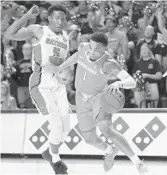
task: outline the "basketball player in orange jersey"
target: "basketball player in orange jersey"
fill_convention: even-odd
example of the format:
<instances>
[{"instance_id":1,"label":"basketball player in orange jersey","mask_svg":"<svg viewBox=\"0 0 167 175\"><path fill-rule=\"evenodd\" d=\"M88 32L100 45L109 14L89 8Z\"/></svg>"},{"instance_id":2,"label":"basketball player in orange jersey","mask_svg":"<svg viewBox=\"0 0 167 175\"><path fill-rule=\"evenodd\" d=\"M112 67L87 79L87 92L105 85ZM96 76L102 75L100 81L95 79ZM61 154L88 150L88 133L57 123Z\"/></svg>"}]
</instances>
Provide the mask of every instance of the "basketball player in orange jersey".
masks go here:
<instances>
[{"instance_id":1,"label":"basketball player in orange jersey","mask_svg":"<svg viewBox=\"0 0 167 175\"><path fill-rule=\"evenodd\" d=\"M104 113L103 109L100 106L100 96L104 90L112 91L114 93L121 88L127 89L134 88L136 84L133 78L124 70L122 70L121 66L113 59L111 59L109 53L105 51L107 50L108 40L105 34L101 33L93 33L89 43L82 43L79 47L78 52L73 55L64 62L57 70L58 73L65 68L74 64L78 63L76 74L75 87L76 85L76 104L77 114L79 125L82 135L87 143L92 145L102 150L106 153L104 161L104 168L107 172L113 166L114 158L118 152L117 148L130 158L132 162L136 165L139 172L140 173L145 175L149 173L145 165L133 151L128 143L124 137L115 130L111 124L111 114ZM108 139L112 140L116 148L113 148L104 141L99 137L97 136L96 129L96 125L101 131ZM113 83L106 88L107 83L111 74L120 80ZM106 67L107 64L111 65Z\"/></svg>"},{"instance_id":2,"label":"basketball player in orange jersey","mask_svg":"<svg viewBox=\"0 0 167 175\"><path fill-rule=\"evenodd\" d=\"M5 37L10 39L19 41L24 40L28 40L32 42L33 48L33 58L32 62L33 68L33 72L30 78L29 84L30 92L31 97L39 112L48 119L51 129L49 136L49 148L42 153L43 158L49 161L54 170L56 174L67 174L67 167L61 160L59 155L59 151L60 143L64 141L68 133L70 128L69 124L69 107L67 98L65 85L56 77L54 71L55 67L60 65L66 58L69 51L69 39L63 29L64 29L66 22L66 16L67 12L65 7L58 4L54 6L51 6L48 10L49 17L48 18L49 22L48 26L33 25L23 28L23 26L27 21L33 17L38 15L39 11L38 6L33 6L23 17L16 21L9 27L5 33Z\"/></svg>"}]
</instances>

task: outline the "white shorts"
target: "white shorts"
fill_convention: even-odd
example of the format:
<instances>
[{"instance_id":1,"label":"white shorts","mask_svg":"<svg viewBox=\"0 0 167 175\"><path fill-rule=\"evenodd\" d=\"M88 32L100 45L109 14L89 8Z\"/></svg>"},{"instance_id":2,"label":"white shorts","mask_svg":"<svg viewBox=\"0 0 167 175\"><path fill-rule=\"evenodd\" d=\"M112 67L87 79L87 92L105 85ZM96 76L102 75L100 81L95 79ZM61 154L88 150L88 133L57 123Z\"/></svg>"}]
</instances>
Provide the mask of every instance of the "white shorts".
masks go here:
<instances>
[{"instance_id":1,"label":"white shorts","mask_svg":"<svg viewBox=\"0 0 167 175\"><path fill-rule=\"evenodd\" d=\"M29 81L30 95L35 105L39 112L43 115L54 115L58 117L60 116L62 121L63 120L68 125L70 119L69 118L69 105L67 97L66 89L65 85L59 82L54 75L55 74L41 74L38 72L33 72L33 73L31 76ZM58 115L55 114L60 114Z\"/></svg>"}]
</instances>

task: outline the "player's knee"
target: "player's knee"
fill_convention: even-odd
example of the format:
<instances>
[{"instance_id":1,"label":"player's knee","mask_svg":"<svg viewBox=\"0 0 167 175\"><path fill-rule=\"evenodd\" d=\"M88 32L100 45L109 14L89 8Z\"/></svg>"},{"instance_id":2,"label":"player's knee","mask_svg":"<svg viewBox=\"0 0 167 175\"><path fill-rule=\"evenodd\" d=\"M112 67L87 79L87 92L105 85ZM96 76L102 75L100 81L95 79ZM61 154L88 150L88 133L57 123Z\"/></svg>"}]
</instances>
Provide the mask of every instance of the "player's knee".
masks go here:
<instances>
[{"instance_id":1,"label":"player's knee","mask_svg":"<svg viewBox=\"0 0 167 175\"><path fill-rule=\"evenodd\" d=\"M57 130L57 131L54 130L51 130L50 134L49 134L49 141L50 143L57 145L61 142L62 139L62 134L60 133L60 131ZM58 131L58 132L57 131Z\"/></svg>"},{"instance_id":2,"label":"player's knee","mask_svg":"<svg viewBox=\"0 0 167 175\"><path fill-rule=\"evenodd\" d=\"M63 128L61 124L58 125L58 124L54 126L53 122L52 125L52 127L49 134L49 142L50 142L57 145L58 144L62 141L62 138Z\"/></svg>"},{"instance_id":3,"label":"player's knee","mask_svg":"<svg viewBox=\"0 0 167 175\"><path fill-rule=\"evenodd\" d=\"M63 108L59 108L60 115L64 117L69 117L69 106L64 104L65 106Z\"/></svg>"},{"instance_id":4,"label":"player's knee","mask_svg":"<svg viewBox=\"0 0 167 175\"><path fill-rule=\"evenodd\" d=\"M105 134L108 130L109 124L106 120L101 120L103 121L99 121L98 124L99 129L104 133L105 131Z\"/></svg>"},{"instance_id":5,"label":"player's knee","mask_svg":"<svg viewBox=\"0 0 167 175\"><path fill-rule=\"evenodd\" d=\"M59 144L60 140L61 142L63 130L62 122L60 120L56 120L56 117L51 117L49 121L50 132L49 135L49 142L53 143L54 144Z\"/></svg>"},{"instance_id":6,"label":"player's knee","mask_svg":"<svg viewBox=\"0 0 167 175\"><path fill-rule=\"evenodd\" d=\"M94 145L95 141L95 139L94 138L86 137L84 135L84 139L87 144Z\"/></svg>"},{"instance_id":7,"label":"player's knee","mask_svg":"<svg viewBox=\"0 0 167 175\"><path fill-rule=\"evenodd\" d=\"M86 132L82 132L82 135L84 139L87 144L94 145L95 144L97 140L97 136L92 135L91 131L89 132L84 133Z\"/></svg>"},{"instance_id":8,"label":"player's knee","mask_svg":"<svg viewBox=\"0 0 167 175\"><path fill-rule=\"evenodd\" d=\"M105 120L98 122L98 126L102 133L107 136L114 137L114 130L112 125L109 121Z\"/></svg>"},{"instance_id":9,"label":"player's knee","mask_svg":"<svg viewBox=\"0 0 167 175\"><path fill-rule=\"evenodd\" d=\"M56 119L52 119L54 120L49 121L49 123L51 131L54 131L58 133L59 131L61 133L63 129L63 126L61 120L57 120L57 121L56 123Z\"/></svg>"},{"instance_id":10,"label":"player's knee","mask_svg":"<svg viewBox=\"0 0 167 175\"><path fill-rule=\"evenodd\" d=\"M61 142L64 142L67 138L69 132L65 132L63 131L61 139Z\"/></svg>"}]
</instances>

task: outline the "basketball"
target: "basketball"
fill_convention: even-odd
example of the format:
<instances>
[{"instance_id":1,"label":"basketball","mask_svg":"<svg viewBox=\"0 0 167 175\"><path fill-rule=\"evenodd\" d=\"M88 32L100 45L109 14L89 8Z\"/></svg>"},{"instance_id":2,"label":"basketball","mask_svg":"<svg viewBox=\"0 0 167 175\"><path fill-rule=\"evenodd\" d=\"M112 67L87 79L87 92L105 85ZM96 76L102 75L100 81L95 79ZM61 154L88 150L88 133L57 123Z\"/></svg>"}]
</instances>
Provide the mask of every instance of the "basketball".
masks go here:
<instances>
[{"instance_id":1,"label":"basketball","mask_svg":"<svg viewBox=\"0 0 167 175\"><path fill-rule=\"evenodd\" d=\"M120 111L124 107L125 101L125 97L123 92L119 91L114 94L112 93L109 94L109 92L104 92L100 99L100 102L101 106L105 112L110 113L116 113Z\"/></svg>"}]
</instances>

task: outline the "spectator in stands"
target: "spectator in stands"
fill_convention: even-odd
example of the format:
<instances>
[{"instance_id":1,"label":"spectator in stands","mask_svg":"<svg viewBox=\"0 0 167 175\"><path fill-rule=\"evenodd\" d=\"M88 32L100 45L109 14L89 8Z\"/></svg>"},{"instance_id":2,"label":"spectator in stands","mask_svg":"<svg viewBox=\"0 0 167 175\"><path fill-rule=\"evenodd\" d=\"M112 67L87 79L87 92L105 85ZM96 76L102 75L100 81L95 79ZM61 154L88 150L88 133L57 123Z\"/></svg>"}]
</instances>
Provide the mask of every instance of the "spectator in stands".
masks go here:
<instances>
[{"instance_id":1,"label":"spectator in stands","mask_svg":"<svg viewBox=\"0 0 167 175\"><path fill-rule=\"evenodd\" d=\"M41 8L40 11L39 18L40 16L39 24L43 26L44 24L45 26L48 25L48 10L44 8Z\"/></svg>"},{"instance_id":2,"label":"spectator in stands","mask_svg":"<svg viewBox=\"0 0 167 175\"><path fill-rule=\"evenodd\" d=\"M17 61L16 66L16 80L18 84L18 90L17 95L18 93L18 99L19 107L22 108L28 108L27 103L30 99L29 89L28 86L29 78L32 72L31 66L32 52L32 45L29 43L25 43L22 48L23 55L24 55L22 60ZM32 106L31 104L30 108Z\"/></svg>"},{"instance_id":3,"label":"spectator in stands","mask_svg":"<svg viewBox=\"0 0 167 175\"><path fill-rule=\"evenodd\" d=\"M0 107L1 111L4 110L13 110L17 109L17 106L15 98L11 96L10 91L9 85L7 81L2 81L1 84L1 102Z\"/></svg>"},{"instance_id":4,"label":"spectator in stands","mask_svg":"<svg viewBox=\"0 0 167 175\"><path fill-rule=\"evenodd\" d=\"M8 11L6 11L7 13L4 17L4 18L1 25L2 29L1 27L1 35L3 35L3 34L8 27L17 19L21 17L26 13L27 9L24 5L19 5L19 4L15 2L17 1L13 2L9 2L11 3L7 6Z\"/></svg>"},{"instance_id":5,"label":"spectator in stands","mask_svg":"<svg viewBox=\"0 0 167 175\"><path fill-rule=\"evenodd\" d=\"M82 23L86 23L87 21L87 16L89 8L88 10L88 8L87 1L78 1L78 7L76 7L73 11L75 15L78 14L80 15L80 22Z\"/></svg>"},{"instance_id":6,"label":"spectator in stands","mask_svg":"<svg viewBox=\"0 0 167 175\"><path fill-rule=\"evenodd\" d=\"M167 42L167 27L166 29L167 23L167 12L165 12L166 16L163 16L163 9L158 9L157 11L158 25L159 28L164 37L166 42Z\"/></svg>"},{"instance_id":7,"label":"spectator in stands","mask_svg":"<svg viewBox=\"0 0 167 175\"><path fill-rule=\"evenodd\" d=\"M29 25L36 24L37 20L37 17L34 17L30 19L29 20L27 25Z\"/></svg>"},{"instance_id":8,"label":"spectator in stands","mask_svg":"<svg viewBox=\"0 0 167 175\"><path fill-rule=\"evenodd\" d=\"M122 8L118 5L118 1L109 1L106 3L110 6L108 7L112 7L117 16L119 16L122 10Z\"/></svg>"},{"instance_id":9,"label":"spectator in stands","mask_svg":"<svg viewBox=\"0 0 167 175\"><path fill-rule=\"evenodd\" d=\"M144 18L142 17L138 19L137 22L136 32L138 40L142 38L144 38L145 24Z\"/></svg>"},{"instance_id":10,"label":"spectator in stands","mask_svg":"<svg viewBox=\"0 0 167 175\"><path fill-rule=\"evenodd\" d=\"M155 59L154 58L152 53L150 49L149 48L148 44L144 43L141 47L140 56L140 58L134 67L133 72L134 73L139 70L141 71L143 79L144 79L145 83L145 90L137 91L137 89L134 93L135 100L138 107L146 107L146 103L144 100L148 99L151 100L159 100L159 94L158 85L158 81L161 80L162 76L161 69L159 62ZM158 103L157 101L154 103L154 107L157 107Z\"/></svg>"},{"instance_id":11,"label":"spectator in stands","mask_svg":"<svg viewBox=\"0 0 167 175\"><path fill-rule=\"evenodd\" d=\"M2 53L2 61L1 59L2 64L6 66L11 63L12 64L14 64L15 60L14 53L14 48L10 40L9 40L3 36L2 39L2 48L3 46Z\"/></svg>"},{"instance_id":12,"label":"spectator in stands","mask_svg":"<svg viewBox=\"0 0 167 175\"><path fill-rule=\"evenodd\" d=\"M154 32L154 28L152 26L148 25L145 29L144 34L145 37L139 40L137 44L137 57L140 58L140 50L141 46L143 43L147 43L149 48L149 50L150 48L152 52L155 57L156 51L156 43L153 37L155 33Z\"/></svg>"},{"instance_id":13,"label":"spectator in stands","mask_svg":"<svg viewBox=\"0 0 167 175\"><path fill-rule=\"evenodd\" d=\"M157 33L156 48L155 47L156 53L155 58L156 56L156 58L159 62L162 68L163 72L167 71L167 42L166 42L164 37L161 33Z\"/></svg>"},{"instance_id":14,"label":"spectator in stands","mask_svg":"<svg viewBox=\"0 0 167 175\"><path fill-rule=\"evenodd\" d=\"M119 2L122 8L121 13L120 11L120 16L129 16L130 14L129 15L132 5L132 1L121 1Z\"/></svg>"},{"instance_id":15,"label":"spectator in stands","mask_svg":"<svg viewBox=\"0 0 167 175\"><path fill-rule=\"evenodd\" d=\"M1 82L5 80L6 80L6 79L4 71L4 66L1 64L0 68L1 74L0 73Z\"/></svg>"},{"instance_id":16,"label":"spectator in stands","mask_svg":"<svg viewBox=\"0 0 167 175\"><path fill-rule=\"evenodd\" d=\"M96 28L95 29L96 25L96 21L95 14L93 11L89 11L87 14L87 19L81 26L81 32L82 36L84 34L93 34L91 33L95 32Z\"/></svg>"},{"instance_id":17,"label":"spectator in stands","mask_svg":"<svg viewBox=\"0 0 167 175\"><path fill-rule=\"evenodd\" d=\"M77 52L78 49L80 34L81 36L80 29L77 25L73 24L69 29L69 33L68 36L69 34L70 48L70 55L75 54L73 53Z\"/></svg>"},{"instance_id":18,"label":"spectator in stands","mask_svg":"<svg viewBox=\"0 0 167 175\"><path fill-rule=\"evenodd\" d=\"M1 24L1 35L3 35L6 29L10 26L11 22L14 18L12 17L16 17L16 12L17 10L16 9L20 6L15 2L7 2L7 1L4 3L2 3L2 9L1 16L2 14L1 18L2 16L1 21L2 19Z\"/></svg>"},{"instance_id":19,"label":"spectator in stands","mask_svg":"<svg viewBox=\"0 0 167 175\"><path fill-rule=\"evenodd\" d=\"M2 53L1 62L3 64L4 68L4 78L8 80L10 85L10 92L14 98L15 97L17 100L17 85L15 81L13 79L13 75L15 72L14 65L16 61L15 60L14 52L15 52L14 48L10 40L6 39L3 35L2 42L2 51L1 49Z\"/></svg>"},{"instance_id":20,"label":"spectator in stands","mask_svg":"<svg viewBox=\"0 0 167 175\"><path fill-rule=\"evenodd\" d=\"M108 32L106 34L108 38L108 50L110 54L110 51L113 55L113 51L115 55L119 55L123 54L123 55L126 61L127 57L128 47L128 41L127 37L125 33L118 30L117 27L117 19L115 19L115 17L111 15L108 15L105 20L106 28L107 26Z\"/></svg>"},{"instance_id":21,"label":"spectator in stands","mask_svg":"<svg viewBox=\"0 0 167 175\"><path fill-rule=\"evenodd\" d=\"M167 18L164 14L164 10L162 8L158 8L157 11L157 15L156 13L158 23L158 27L162 35L160 35L158 36L162 38L157 38L157 40L159 39L157 46L157 47L161 47L160 51L159 49L160 53L158 54L162 54L158 57L160 61L160 62L162 65L164 69L164 71L167 71L167 27L166 29L167 25ZM166 11L165 15L167 13Z\"/></svg>"}]
</instances>

